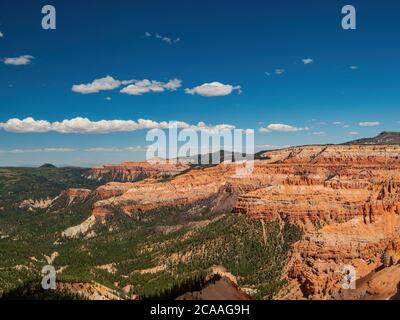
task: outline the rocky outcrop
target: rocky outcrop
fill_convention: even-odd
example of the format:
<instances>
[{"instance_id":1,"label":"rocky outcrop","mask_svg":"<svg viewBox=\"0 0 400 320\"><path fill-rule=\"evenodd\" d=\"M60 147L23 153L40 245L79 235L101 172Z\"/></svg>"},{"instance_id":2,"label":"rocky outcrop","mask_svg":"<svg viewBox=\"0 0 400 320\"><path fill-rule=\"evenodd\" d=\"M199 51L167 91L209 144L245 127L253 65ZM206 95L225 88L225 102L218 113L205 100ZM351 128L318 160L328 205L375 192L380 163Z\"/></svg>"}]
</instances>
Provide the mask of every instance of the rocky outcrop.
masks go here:
<instances>
[{"instance_id":1,"label":"rocky outcrop","mask_svg":"<svg viewBox=\"0 0 400 320\"><path fill-rule=\"evenodd\" d=\"M259 153L260 160L254 162L252 175L241 177L235 175L238 164L223 163L218 165L182 171L170 179L159 179L159 172L166 172L164 167L154 169L147 179L139 182L110 182L98 188L95 192L99 200L93 206L92 216L80 226L69 228L64 235L71 236L87 232L94 223L105 218L112 207L131 217L168 208L187 207L192 209L185 211L188 215L195 210L197 204L208 199L213 199L207 210L242 213L261 220L277 220L281 223L295 223L303 229L305 237L293 245L285 274L291 289L290 294L280 292L276 298L294 298L325 299L337 297L343 277L342 266L354 266L358 280L381 267L384 253L390 251L392 256L397 256L400 252L400 165L400 145L333 145L296 147ZM135 181L136 173L142 171L134 169L124 180ZM97 179L102 175L92 175Z\"/></svg>"},{"instance_id":2,"label":"rocky outcrop","mask_svg":"<svg viewBox=\"0 0 400 320\"><path fill-rule=\"evenodd\" d=\"M143 213L167 207L189 206L199 201L205 200L220 194L227 194L229 190L225 192L224 187L226 181L225 177L234 174L234 168L227 166L225 168L218 166L219 167L195 169L167 181L161 181L154 179L147 179L141 182L133 183L109 183L101 187L96 190L97 194L103 199L95 203L93 210L93 214L97 216L105 216L109 207L118 208L124 213L129 216L139 213Z\"/></svg>"},{"instance_id":3,"label":"rocky outcrop","mask_svg":"<svg viewBox=\"0 0 400 320\"><path fill-rule=\"evenodd\" d=\"M52 199L51 198L41 199L29 199L23 200L18 207L26 209L30 211L33 211L41 209L54 209L55 206L67 207L79 201L82 201L89 197L93 190L81 188L71 188L61 192L58 196Z\"/></svg>"},{"instance_id":4,"label":"rocky outcrop","mask_svg":"<svg viewBox=\"0 0 400 320\"><path fill-rule=\"evenodd\" d=\"M114 182L133 182L142 180L148 178L165 178L174 176L188 169L189 165L180 162L157 160L149 160L151 161L137 162L125 162L118 165L105 165L96 167L90 170L85 176L87 179L100 181L104 183L113 181Z\"/></svg>"},{"instance_id":5,"label":"rocky outcrop","mask_svg":"<svg viewBox=\"0 0 400 320\"><path fill-rule=\"evenodd\" d=\"M95 282L91 283L77 283L57 282L57 290L63 292L67 292L71 294L74 294L82 296L88 300L121 300L121 299L117 292L105 286Z\"/></svg>"},{"instance_id":6,"label":"rocky outcrop","mask_svg":"<svg viewBox=\"0 0 400 320\"><path fill-rule=\"evenodd\" d=\"M354 267L356 279L362 279L382 266L382 258L386 252L390 251L392 256L391 261L396 261L399 253L400 225L400 146L356 146L315 146L268 152L262 155L272 165L280 164L281 170L289 170L288 164L294 169L292 174L288 173L282 184L276 184L239 196L235 210L252 216L259 219L277 219L299 224L305 232L303 239L292 246L290 263L287 268L287 277L291 289L289 294L281 292L276 298L296 299L300 298L317 299L344 298L349 297L343 288L344 268Z\"/></svg>"},{"instance_id":7,"label":"rocky outcrop","mask_svg":"<svg viewBox=\"0 0 400 320\"><path fill-rule=\"evenodd\" d=\"M34 211L38 209L45 209L49 207L52 204L53 200L54 199L47 198L45 199L35 199L37 200L32 199L28 199L24 200L19 204L19 208L23 208L28 210L30 211Z\"/></svg>"},{"instance_id":8,"label":"rocky outcrop","mask_svg":"<svg viewBox=\"0 0 400 320\"><path fill-rule=\"evenodd\" d=\"M60 234L64 237L71 238L75 238L86 234L90 229L92 227L96 224L96 215L92 215L79 225L68 228Z\"/></svg>"},{"instance_id":9,"label":"rocky outcrop","mask_svg":"<svg viewBox=\"0 0 400 320\"><path fill-rule=\"evenodd\" d=\"M78 188L72 188L68 189L61 194L61 196L66 196L68 205L70 205L74 203L76 201L84 200L91 194L92 190L88 189Z\"/></svg>"}]
</instances>

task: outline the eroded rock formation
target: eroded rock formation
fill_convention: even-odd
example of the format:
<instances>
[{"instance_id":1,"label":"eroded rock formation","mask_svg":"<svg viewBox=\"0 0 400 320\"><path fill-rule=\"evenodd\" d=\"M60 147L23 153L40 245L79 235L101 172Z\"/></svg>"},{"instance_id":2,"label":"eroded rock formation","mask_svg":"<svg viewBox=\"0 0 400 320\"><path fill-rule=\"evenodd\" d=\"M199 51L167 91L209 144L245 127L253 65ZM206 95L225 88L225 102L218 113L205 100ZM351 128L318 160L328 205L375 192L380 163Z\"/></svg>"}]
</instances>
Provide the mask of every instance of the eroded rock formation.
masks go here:
<instances>
[{"instance_id":1,"label":"eroded rock formation","mask_svg":"<svg viewBox=\"0 0 400 320\"><path fill-rule=\"evenodd\" d=\"M94 222L107 216L110 208L117 208L128 217L168 207L187 206L209 199L213 199L210 210L231 211L248 215L256 219L295 223L304 230L304 238L292 246L290 259L285 273L291 289L289 293L282 291L276 298L297 298L324 299L337 297L341 291L342 267L348 265L356 268L357 279L361 279L382 265L382 256L389 249L396 254L400 248L400 146L390 145L344 145L340 146L318 146L296 147L266 152L255 162L252 174L244 177L236 177L237 164L221 164L211 167L188 170L184 167L151 169L147 179L133 183L109 182L95 191L101 200L95 203L91 217L81 226L68 230L65 235L88 231ZM144 165L131 164L125 167L136 168L122 171L105 166L94 170L91 178L99 179L104 172L115 172L111 176L122 175L124 181L135 181L138 176L143 174ZM160 179L160 174L167 172L177 175L170 179Z\"/></svg>"},{"instance_id":2,"label":"eroded rock formation","mask_svg":"<svg viewBox=\"0 0 400 320\"><path fill-rule=\"evenodd\" d=\"M157 159L151 161L137 162L125 162L118 165L104 165L93 168L86 176L86 178L103 182L109 182L113 181L124 182L132 182L142 180L148 178L172 177L188 169L189 165L179 162L156 160Z\"/></svg>"}]
</instances>

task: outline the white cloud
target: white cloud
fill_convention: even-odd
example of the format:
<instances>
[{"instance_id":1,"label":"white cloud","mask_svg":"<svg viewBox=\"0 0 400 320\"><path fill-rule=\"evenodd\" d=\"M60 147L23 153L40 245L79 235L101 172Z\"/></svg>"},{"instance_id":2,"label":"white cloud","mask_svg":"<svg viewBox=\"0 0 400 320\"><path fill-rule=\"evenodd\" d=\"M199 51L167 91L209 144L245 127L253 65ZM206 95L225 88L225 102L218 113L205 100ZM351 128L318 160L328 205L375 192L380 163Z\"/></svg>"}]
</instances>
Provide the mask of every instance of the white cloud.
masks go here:
<instances>
[{"instance_id":1,"label":"white cloud","mask_svg":"<svg viewBox=\"0 0 400 320\"><path fill-rule=\"evenodd\" d=\"M234 126L227 124L221 124L213 126L212 125L208 125L203 122L200 122L196 125L189 126L189 127L185 129L188 129L196 131L202 131L214 133L226 130L231 130L235 128Z\"/></svg>"},{"instance_id":2,"label":"white cloud","mask_svg":"<svg viewBox=\"0 0 400 320\"><path fill-rule=\"evenodd\" d=\"M135 152L146 151L147 149L146 147L138 146L131 146L129 147L120 148L106 147L98 147L85 149L82 151L89 152L105 152L109 153L112 152L126 152L124 151Z\"/></svg>"},{"instance_id":3,"label":"white cloud","mask_svg":"<svg viewBox=\"0 0 400 320\"><path fill-rule=\"evenodd\" d=\"M67 148L47 148L43 149L44 151L45 152L71 152L76 151L75 149Z\"/></svg>"},{"instance_id":4,"label":"white cloud","mask_svg":"<svg viewBox=\"0 0 400 320\"><path fill-rule=\"evenodd\" d=\"M73 119L65 120L58 122L52 122L50 131L55 131L61 133L104 133L117 132L132 131L137 129L139 125L135 122L130 120L127 121L123 120L112 120L90 121L89 119L85 118L78 117Z\"/></svg>"},{"instance_id":5,"label":"white cloud","mask_svg":"<svg viewBox=\"0 0 400 320\"><path fill-rule=\"evenodd\" d=\"M29 117L22 120L14 118L13 119L9 119L8 121L4 123L0 123L0 128L4 129L5 131L18 133L41 132L47 132L51 130L51 123L45 120L36 120L31 117Z\"/></svg>"},{"instance_id":6,"label":"white cloud","mask_svg":"<svg viewBox=\"0 0 400 320\"><path fill-rule=\"evenodd\" d=\"M123 149L117 148L109 148L101 147L97 147L95 148L91 148L85 149L82 151L89 152L119 152L123 151Z\"/></svg>"},{"instance_id":7,"label":"white cloud","mask_svg":"<svg viewBox=\"0 0 400 320\"><path fill-rule=\"evenodd\" d=\"M334 125L341 126L343 127L341 128L348 128L351 126L340 121L336 121L331 123Z\"/></svg>"},{"instance_id":8,"label":"white cloud","mask_svg":"<svg viewBox=\"0 0 400 320\"><path fill-rule=\"evenodd\" d=\"M112 90L118 88L122 83L121 81L117 80L110 76L109 76L104 77L99 79L95 79L93 82L85 84L73 85L72 87L72 91L75 92L83 94L97 93L104 90Z\"/></svg>"},{"instance_id":9,"label":"white cloud","mask_svg":"<svg viewBox=\"0 0 400 320\"><path fill-rule=\"evenodd\" d=\"M314 62L313 59L309 58L304 58L306 59L302 59L303 64L306 64L304 65L310 64Z\"/></svg>"},{"instance_id":10,"label":"white cloud","mask_svg":"<svg viewBox=\"0 0 400 320\"><path fill-rule=\"evenodd\" d=\"M112 99L112 98L108 96L109 97L104 98L108 101L111 101Z\"/></svg>"},{"instance_id":11,"label":"white cloud","mask_svg":"<svg viewBox=\"0 0 400 320\"><path fill-rule=\"evenodd\" d=\"M307 127L303 128L291 126L292 125L282 124L269 124L267 127L263 128L262 127L259 131L264 133L277 132L296 132L309 130L309 128Z\"/></svg>"},{"instance_id":12,"label":"white cloud","mask_svg":"<svg viewBox=\"0 0 400 320\"><path fill-rule=\"evenodd\" d=\"M171 38L162 36L158 34L157 34L154 36L158 39L160 39L160 40L169 44L172 44L172 40Z\"/></svg>"},{"instance_id":13,"label":"white cloud","mask_svg":"<svg viewBox=\"0 0 400 320\"><path fill-rule=\"evenodd\" d=\"M0 33L0 38L3 38L4 36L4 35L1 31Z\"/></svg>"},{"instance_id":14,"label":"white cloud","mask_svg":"<svg viewBox=\"0 0 400 320\"><path fill-rule=\"evenodd\" d=\"M43 133L48 132L69 133L92 134L103 134L115 132L131 132L144 129L167 129L173 127L180 129L190 129L196 131L219 132L225 130L231 130L235 128L234 126L227 124L207 125L203 122L200 122L196 125L191 125L187 123L178 121L167 122L167 121L158 122L151 120L140 119L136 121L130 120L108 120L92 121L87 118L78 117L73 119L67 119L62 121L50 122L46 120L36 120L30 117L22 120L14 118L15 119L10 119L4 123L0 123L0 128L8 132L19 133Z\"/></svg>"},{"instance_id":15,"label":"white cloud","mask_svg":"<svg viewBox=\"0 0 400 320\"><path fill-rule=\"evenodd\" d=\"M113 152L143 152L147 150L147 147L139 146L131 146L127 147L119 148L99 147L84 149L80 150L81 149L63 148L47 148L25 149L14 149L10 150L0 149L0 154L13 154L36 153L61 153L81 151L88 152L108 152L106 153Z\"/></svg>"},{"instance_id":16,"label":"white cloud","mask_svg":"<svg viewBox=\"0 0 400 320\"><path fill-rule=\"evenodd\" d=\"M41 153L45 152L50 153L67 152L71 152L76 151L75 149L65 148L39 148L37 149L22 149L4 150L0 150L0 153L18 154L23 153Z\"/></svg>"},{"instance_id":17,"label":"white cloud","mask_svg":"<svg viewBox=\"0 0 400 320\"><path fill-rule=\"evenodd\" d=\"M115 79L111 76L107 76L99 79L96 79L90 83L84 84L72 85L72 91L83 94L87 94L96 93L107 90L112 90L118 88L122 85L128 85L124 88L119 92L126 93L132 95L141 95L148 92L162 92L166 90L174 91L178 89L181 85L182 81L178 79L171 80L166 83L144 79L145 80L119 80ZM111 100L111 98L107 96L106 100Z\"/></svg>"},{"instance_id":18,"label":"white cloud","mask_svg":"<svg viewBox=\"0 0 400 320\"><path fill-rule=\"evenodd\" d=\"M171 44L180 42L180 38L176 38L174 39L169 37L163 36L157 33L155 34L154 34L154 38L171 45ZM152 38L153 36L150 32L145 32L145 36L148 38Z\"/></svg>"},{"instance_id":19,"label":"white cloud","mask_svg":"<svg viewBox=\"0 0 400 320\"><path fill-rule=\"evenodd\" d=\"M358 68L360 67L353 65L349 67L351 70L355 70L360 69Z\"/></svg>"},{"instance_id":20,"label":"white cloud","mask_svg":"<svg viewBox=\"0 0 400 320\"><path fill-rule=\"evenodd\" d=\"M377 121L373 121L371 122L361 122L360 121L359 126L368 127L379 126L380 124L381 123Z\"/></svg>"},{"instance_id":21,"label":"white cloud","mask_svg":"<svg viewBox=\"0 0 400 320\"><path fill-rule=\"evenodd\" d=\"M25 65L29 64L34 57L30 55L22 55L22 56L10 58L6 58L4 59L4 63L8 65L15 65L13 66Z\"/></svg>"},{"instance_id":22,"label":"white cloud","mask_svg":"<svg viewBox=\"0 0 400 320\"><path fill-rule=\"evenodd\" d=\"M352 131L347 133L350 135L358 135L359 133L355 131Z\"/></svg>"},{"instance_id":23,"label":"white cloud","mask_svg":"<svg viewBox=\"0 0 400 320\"><path fill-rule=\"evenodd\" d=\"M193 88L188 88L184 90L188 94L194 95L196 94L207 97L223 96L230 95L234 90L238 90L239 93L241 93L241 86L235 86L227 84L223 84L219 82L213 82L209 83L205 83L199 86L197 86Z\"/></svg>"},{"instance_id":24,"label":"white cloud","mask_svg":"<svg viewBox=\"0 0 400 320\"><path fill-rule=\"evenodd\" d=\"M285 70L283 69L276 69L275 72L276 75L283 75L285 72Z\"/></svg>"},{"instance_id":25,"label":"white cloud","mask_svg":"<svg viewBox=\"0 0 400 320\"><path fill-rule=\"evenodd\" d=\"M182 81L178 79L173 79L164 84L164 88L168 90L174 91L181 87L182 83Z\"/></svg>"},{"instance_id":26,"label":"white cloud","mask_svg":"<svg viewBox=\"0 0 400 320\"><path fill-rule=\"evenodd\" d=\"M120 91L121 93L125 93L131 95L141 95L145 93L152 92L162 92L166 90L172 91L176 91L181 85L182 81L178 79L169 80L167 83L155 81L145 79L143 80L133 80L131 84Z\"/></svg>"},{"instance_id":27,"label":"white cloud","mask_svg":"<svg viewBox=\"0 0 400 320\"><path fill-rule=\"evenodd\" d=\"M326 133L322 131L318 131L320 132L312 132L312 135L325 135Z\"/></svg>"}]
</instances>

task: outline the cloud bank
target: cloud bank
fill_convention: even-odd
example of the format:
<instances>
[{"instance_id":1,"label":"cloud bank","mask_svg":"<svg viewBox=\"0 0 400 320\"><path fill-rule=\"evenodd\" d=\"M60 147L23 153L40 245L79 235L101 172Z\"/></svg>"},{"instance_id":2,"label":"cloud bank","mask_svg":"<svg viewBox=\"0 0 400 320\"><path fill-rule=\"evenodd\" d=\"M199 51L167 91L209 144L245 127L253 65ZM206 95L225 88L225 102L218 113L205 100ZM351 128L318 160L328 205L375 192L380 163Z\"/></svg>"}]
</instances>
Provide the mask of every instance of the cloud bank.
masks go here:
<instances>
[{"instance_id":1,"label":"cloud bank","mask_svg":"<svg viewBox=\"0 0 400 320\"><path fill-rule=\"evenodd\" d=\"M192 125L185 122L177 121L168 122L166 121L158 122L151 120L140 119L136 121L132 120L108 120L92 121L87 118L78 117L73 119L67 119L62 121L50 122L46 120L36 120L31 117L21 120L16 118L10 119L4 123L0 123L0 128L8 132L17 133L39 133L54 132L66 134L68 133L89 134L103 134L117 132L131 132L146 129L167 129L173 127L180 129L190 129L196 131L218 132L225 130L231 130L236 127L228 124L208 125L201 121L196 125Z\"/></svg>"},{"instance_id":2,"label":"cloud bank","mask_svg":"<svg viewBox=\"0 0 400 320\"><path fill-rule=\"evenodd\" d=\"M77 149L64 148L40 148L36 149L22 149L4 150L0 149L0 154L3 153L12 154L31 153L41 153L45 152L50 153L69 152L77 151L75 150Z\"/></svg>"}]
</instances>

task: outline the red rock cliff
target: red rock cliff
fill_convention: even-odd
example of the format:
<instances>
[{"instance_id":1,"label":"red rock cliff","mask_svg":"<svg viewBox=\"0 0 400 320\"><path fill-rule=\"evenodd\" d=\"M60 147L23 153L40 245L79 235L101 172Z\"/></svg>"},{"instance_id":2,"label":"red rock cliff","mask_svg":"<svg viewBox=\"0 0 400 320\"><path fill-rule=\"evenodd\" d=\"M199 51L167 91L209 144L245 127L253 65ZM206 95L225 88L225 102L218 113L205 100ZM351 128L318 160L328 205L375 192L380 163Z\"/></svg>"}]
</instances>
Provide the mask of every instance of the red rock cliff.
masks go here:
<instances>
[{"instance_id":1,"label":"red rock cliff","mask_svg":"<svg viewBox=\"0 0 400 320\"><path fill-rule=\"evenodd\" d=\"M189 205L220 194L231 195L219 198L230 204L224 206L219 203L219 209L245 214L256 219L272 220L299 225L304 231L304 238L293 245L286 272L286 276L292 289L289 295L281 293L276 298L300 298L323 299L334 297L340 289L340 282L343 276L341 270L344 265L353 265L357 270L357 277L361 278L380 266L382 256L388 248L397 252L400 248L398 241L400 237L400 146L347 145L343 146L319 146L297 147L265 152L260 160L255 161L252 175L238 179L234 174L236 169L234 165L222 164L207 168L195 169L182 173L185 167L149 167L145 165L131 163L118 169L105 166L97 169L91 178L99 177L101 173L122 170L129 178L124 180L134 180L138 173L146 169L149 179L134 183L123 183L111 182L95 190L101 199L94 205L93 217L105 217L109 206L117 207L130 216L137 212L144 213L164 207L175 207L179 205ZM181 172L181 174L165 181L150 178L157 177L162 172Z\"/></svg>"}]
</instances>

